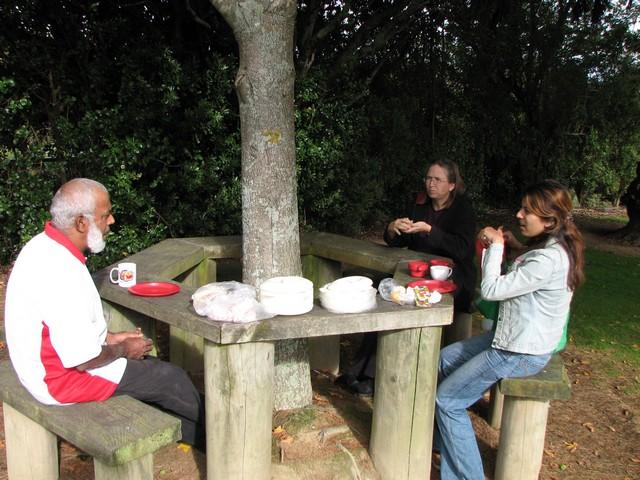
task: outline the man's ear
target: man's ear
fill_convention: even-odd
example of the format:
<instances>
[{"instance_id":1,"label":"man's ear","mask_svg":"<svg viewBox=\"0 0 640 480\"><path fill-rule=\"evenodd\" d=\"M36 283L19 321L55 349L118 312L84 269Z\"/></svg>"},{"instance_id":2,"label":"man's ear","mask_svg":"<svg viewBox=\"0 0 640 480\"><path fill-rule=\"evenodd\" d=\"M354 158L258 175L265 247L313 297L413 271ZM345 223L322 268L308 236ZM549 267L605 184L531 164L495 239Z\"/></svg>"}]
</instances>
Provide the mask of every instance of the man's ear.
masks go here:
<instances>
[{"instance_id":1,"label":"man's ear","mask_svg":"<svg viewBox=\"0 0 640 480\"><path fill-rule=\"evenodd\" d=\"M75 228L78 232L83 233L83 234L89 230L89 221L84 215L80 215L75 218Z\"/></svg>"}]
</instances>

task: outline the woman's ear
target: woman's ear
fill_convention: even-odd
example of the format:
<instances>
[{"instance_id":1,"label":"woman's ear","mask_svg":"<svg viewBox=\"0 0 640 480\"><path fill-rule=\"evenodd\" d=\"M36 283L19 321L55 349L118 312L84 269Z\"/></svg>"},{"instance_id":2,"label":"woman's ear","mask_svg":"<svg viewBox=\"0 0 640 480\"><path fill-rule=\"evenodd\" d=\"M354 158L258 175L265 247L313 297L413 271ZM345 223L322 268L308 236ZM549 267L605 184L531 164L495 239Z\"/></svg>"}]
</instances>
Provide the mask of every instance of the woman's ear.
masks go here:
<instances>
[{"instance_id":1,"label":"woman's ear","mask_svg":"<svg viewBox=\"0 0 640 480\"><path fill-rule=\"evenodd\" d=\"M544 224L545 230L549 231L553 230L556 226L557 224L557 220L554 218L550 218L550 219L545 221Z\"/></svg>"}]
</instances>

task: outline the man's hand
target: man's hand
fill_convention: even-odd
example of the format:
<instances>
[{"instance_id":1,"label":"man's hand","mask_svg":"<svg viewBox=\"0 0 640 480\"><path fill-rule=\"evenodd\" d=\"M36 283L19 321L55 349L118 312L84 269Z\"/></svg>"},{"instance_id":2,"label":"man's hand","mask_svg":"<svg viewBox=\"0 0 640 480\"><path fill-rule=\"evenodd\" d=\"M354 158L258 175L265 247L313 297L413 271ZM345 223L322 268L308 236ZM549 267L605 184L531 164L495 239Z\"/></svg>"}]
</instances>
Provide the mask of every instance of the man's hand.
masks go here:
<instances>
[{"instance_id":1,"label":"man's hand","mask_svg":"<svg viewBox=\"0 0 640 480\"><path fill-rule=\"evenodd\" d=\"M138 335L129 335L120 342L104 345L102 347L101 353L96 357L82 364L75 366L79 371L83 371L103 366L119 358L125 357L125 358L138 360L142 358L151 351L153 344L151 340L143 337L141 333Z\"/></svg>"},{"instance_id":2,"label":"man's hand","mask_svg":"<svg viewBox=\"0 0 640 480\"><path fill-rule=\"evenodd\" d=\"M114 333L108 332L107 334L106 341L107 345L112 345L117 344L122 342L128 338L143 338L142 330L138 327L135 331L125 332L118 332Z\"/></svg>"},{"instance_id":3,"label":"man's hand","mask_svg":"<svg viewBox=\"0 0 640 480\"><path fill-rule=\"evenodd\" d=\"M125 352L123 356L129 359L133 359L138 360L144 358L144 356L150 352L153 347L153 342L149 339L142 337L130 337L123 340L120 344L125 348Z\"/></svg>"}]
</instances>

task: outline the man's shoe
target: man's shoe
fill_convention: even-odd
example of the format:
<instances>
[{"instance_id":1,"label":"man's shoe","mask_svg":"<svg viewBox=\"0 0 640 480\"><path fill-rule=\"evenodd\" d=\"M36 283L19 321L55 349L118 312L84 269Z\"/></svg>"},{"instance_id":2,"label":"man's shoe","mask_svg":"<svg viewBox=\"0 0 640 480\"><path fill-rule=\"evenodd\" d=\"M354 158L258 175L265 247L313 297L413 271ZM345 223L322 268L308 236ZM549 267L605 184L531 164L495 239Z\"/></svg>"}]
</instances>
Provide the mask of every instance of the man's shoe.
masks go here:
<instances>
[{"instance_id":1,"label":"man's shoe","mask_svg":"<svg viewBox=\"0 0 640 480\"><path fill-rule=\"evenodd\" d=\"M335 379L335 384L340 386L346 389L351 393L355 393L355 391L358 381L355 375L351 374L344 374Z\"/></svg>"},{"instance_id":2,"label":"man's shoe","mask_svg":"<svg viewBox=\"0 0 640 480\"><path fill-rule=\"evenodd\" d=\"M363 397L369 397L373 396L374 390L374 379L368 378L357 382L355 386L355 393Z\"/></svg>"}]
</instances>

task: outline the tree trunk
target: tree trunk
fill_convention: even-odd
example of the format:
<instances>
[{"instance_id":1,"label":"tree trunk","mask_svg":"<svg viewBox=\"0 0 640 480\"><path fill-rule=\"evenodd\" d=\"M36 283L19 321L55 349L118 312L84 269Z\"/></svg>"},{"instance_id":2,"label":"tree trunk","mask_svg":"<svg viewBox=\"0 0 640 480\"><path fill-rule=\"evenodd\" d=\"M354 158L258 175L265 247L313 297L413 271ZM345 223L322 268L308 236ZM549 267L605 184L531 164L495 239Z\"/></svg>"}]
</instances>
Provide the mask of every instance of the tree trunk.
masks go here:
<instances>
[{"instance_id":1,"label":"tree trunk","mask_svg":"<svg viewBox=\"0 0 640 480\"><path fill-rule=\"evenodd\" d=\"M293 57L294 23L297 5L295 0L246 0L242 2L233 2L226 0L210 0L231 26L239 46L240 63L235 82L240 112L242 147L243 282L258 286L266 279L276 276L301 274L294 137L294 85L295 75ZM302 407L310 404L312 397L306 339L276 343L274 406L276 410Z\"/></svg>"},{"instance_id":2,"label":"tree trunk","mask_svg":"<svg viewBox=\"0 0 640 480\"><path fill-rule=\"evenodd\" d=\"M625 205L629 219L628 224L620 230L613 232L615 236L629 242L630 244L640 246L640 162L638 162L636 169L636 176L627 188L624 194L621 198L621 202Z\"/></svg>"}]
</instances>

